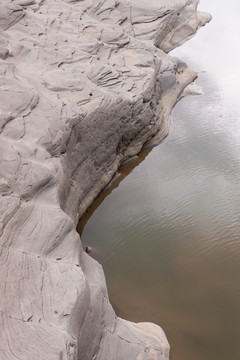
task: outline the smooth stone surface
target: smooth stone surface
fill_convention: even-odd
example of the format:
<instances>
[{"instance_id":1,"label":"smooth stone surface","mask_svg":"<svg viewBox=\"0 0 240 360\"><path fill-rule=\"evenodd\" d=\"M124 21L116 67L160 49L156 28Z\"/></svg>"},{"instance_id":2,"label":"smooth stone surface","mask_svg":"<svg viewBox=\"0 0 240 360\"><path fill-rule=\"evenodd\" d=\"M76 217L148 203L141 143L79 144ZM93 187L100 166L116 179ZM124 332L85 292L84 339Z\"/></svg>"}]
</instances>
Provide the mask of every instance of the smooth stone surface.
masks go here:
<instances>
[{"instance_id":1,"label":"smooth stone surface","mask_svg":"<svg viewBox=\"0 0 240 360\"><path fill-rule=\"evenodd\" d=\"M83 251L80 239L75 228L78 219L96 196L109 181L123 160L136 154L147 140L160 130L166 132L170 112L183 88L197 76L182 63L166 55L163 50L168 51L182 42L210 19L209 15L196 13L197 1L153 1L97 0L72 1L36 0L2 0L0 7L0 85L1 89L0 106L0 156L1 160L0 179L1 200L0 204L1 264L1 310L0 359L50 359L104 359L168 359L169 345L163 332L158 326L148 323L137 325L117 318L109 302L103 271L101 266Z\"/></svg>"}]
</instances>

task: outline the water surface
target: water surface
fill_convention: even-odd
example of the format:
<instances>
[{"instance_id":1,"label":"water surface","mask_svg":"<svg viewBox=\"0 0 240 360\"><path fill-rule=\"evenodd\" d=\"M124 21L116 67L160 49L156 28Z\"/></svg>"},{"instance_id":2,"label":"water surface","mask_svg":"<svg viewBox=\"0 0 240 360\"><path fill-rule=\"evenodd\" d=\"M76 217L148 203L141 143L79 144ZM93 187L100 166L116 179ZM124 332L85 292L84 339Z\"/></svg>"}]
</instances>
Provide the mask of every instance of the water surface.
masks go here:
<instances>
[{"instance_id":1,"label":"water surface","mask_svg":"<svg viewBox=\"0 0 240 360\"><path fill-rule=\"evenodd\" d=\"M173 113L174 118L169 135L163 143L151 151L144 151L137 164L122 168L122 177L106 198L100 198L92 208L96 210L82 221L85 225L81 235L83 243L93 247L92 256L102 264L106 275L110 298L119 316L135 321L152 321L162 326L166 333L171 346L171 360L240 360L240 354L240 185L240 48L238 44L240 4L235 0L224 2L217 0L204 0L199 7L213 14L212 22L187 43L172 53L185 61L200 74L197 83L204 89L204 95L186 97L178 103Z\"/></svg>"}]
</instances>

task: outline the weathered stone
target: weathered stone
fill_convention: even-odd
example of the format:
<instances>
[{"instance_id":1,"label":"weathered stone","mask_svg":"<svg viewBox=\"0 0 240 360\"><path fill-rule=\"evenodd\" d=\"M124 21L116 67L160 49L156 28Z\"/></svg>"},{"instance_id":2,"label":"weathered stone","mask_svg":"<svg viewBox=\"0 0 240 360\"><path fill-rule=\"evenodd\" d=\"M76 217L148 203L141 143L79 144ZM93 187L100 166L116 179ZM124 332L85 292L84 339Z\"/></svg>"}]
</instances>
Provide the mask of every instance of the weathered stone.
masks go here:
<instances>
[{"instance_id":1,"label":"weathered stone","mask_svg":"<svg viewBox=\"0 0 240 360\"><path fill-rule=\"evenodd\" d=\"M101 266L83 251L80 239L75 229L79 217L111 179L121 163L126 159L137 154L145 142L158 133L161 139L167 132L170 112L182 90L196 75L181 62L168 56L165 52L182 43L210 18L205 14L197 14L195 0L155 0L151 2L143 0L2 0L0 7L0 155L1 162L0 175L0 230L1 294L0 309L1 315L0 358L4 360L75 359L117 360L130 359L168 359L169 346L163 331L156 325L147 323L136 324L117 318L109 302L104 276Z\"/></svg>"}]
</instances>

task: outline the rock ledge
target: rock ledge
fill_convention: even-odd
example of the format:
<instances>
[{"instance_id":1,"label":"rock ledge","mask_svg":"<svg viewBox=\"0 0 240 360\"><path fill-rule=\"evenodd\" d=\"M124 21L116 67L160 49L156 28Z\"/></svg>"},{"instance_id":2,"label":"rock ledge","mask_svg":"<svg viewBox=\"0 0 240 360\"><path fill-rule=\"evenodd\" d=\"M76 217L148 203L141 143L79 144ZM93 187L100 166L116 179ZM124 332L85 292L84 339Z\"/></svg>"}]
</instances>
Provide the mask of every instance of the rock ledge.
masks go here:
<instances>
[{"instance_id":1,"label":"rock ledge","mask_svg":"<svg viewBox=\"0 0 240 360\"><path fill-rule=\"evenodd\" d=\"M0 179L1 288L0 317L1 326L0 343L0 359L5 360L58 360L99 360L152 359L167 360L169 356L169 346L161 327L148 323L136 324L117 318L109 302L104 276L101 266L84 252L76 228L77 221L100 191L109 181L123 160L138 153L144 143L158 133L158 138L167 134L170 112L183 88L197 76L177 59L169 57L166 53L194 34L198 28L210 20L209 14L196 12L197 0L183 0L86 0L2 0L0 6L0 156L1 160Z\"/></svg>"}]
</instances>

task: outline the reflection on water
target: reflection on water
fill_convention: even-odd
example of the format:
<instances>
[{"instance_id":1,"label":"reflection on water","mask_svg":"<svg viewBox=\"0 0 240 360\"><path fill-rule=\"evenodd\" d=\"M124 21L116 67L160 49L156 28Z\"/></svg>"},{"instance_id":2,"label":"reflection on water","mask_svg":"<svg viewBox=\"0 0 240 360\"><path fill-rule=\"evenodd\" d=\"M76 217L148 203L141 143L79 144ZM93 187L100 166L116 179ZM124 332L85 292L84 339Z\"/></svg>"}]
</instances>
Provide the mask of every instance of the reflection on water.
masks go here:
<instances>
[{"instance_id":1,"label":"reflection on water","mask_svg":"<svg viewBox=\"0 0 240 360\"><path fill-rule=\"evenodd\" d=\"M79 222L77 229L81 237L84 228L88 221L91 217L95 211L102 203L107 196L111 194L113 190L117 188L124 178L128 176L132 171L135 167L136 167L144 160L151 150L152 149L143 149L140 154L139 154L135 157L130 158L126 163L126 164L121 166L118 171L116 175L115 175L110 183L95 200L87 210L86 212Z\"/></svg>"},{"instance_id":2,"label":"reflection on water","mask_svg":"<svg viewBox=\"0 0 240 360\"><path fill-rule=\"evenodd\" d=\"M227 5L215 0L203 0L202 7L213 14L214 20L188 43L173 52L200 72L198 82L204 90L205 95L185 98L177 104L173 114L174 118L169 137L159 146L150 151L144 161L138 163L136 167L132 164L125 171L130 173L113 189L108 197L100 199L97 210L86 220L82 235L83 242L94 248L93 255L104 267L110 298L120 316L135 321L152 321L161 325L166 332L171 346L171 360L239 360L240 356L240 235L240 90L238 86L240 54L236 47L237 21L239 5L236 0L230 0Z\"/></svg>"}]
</instances>

